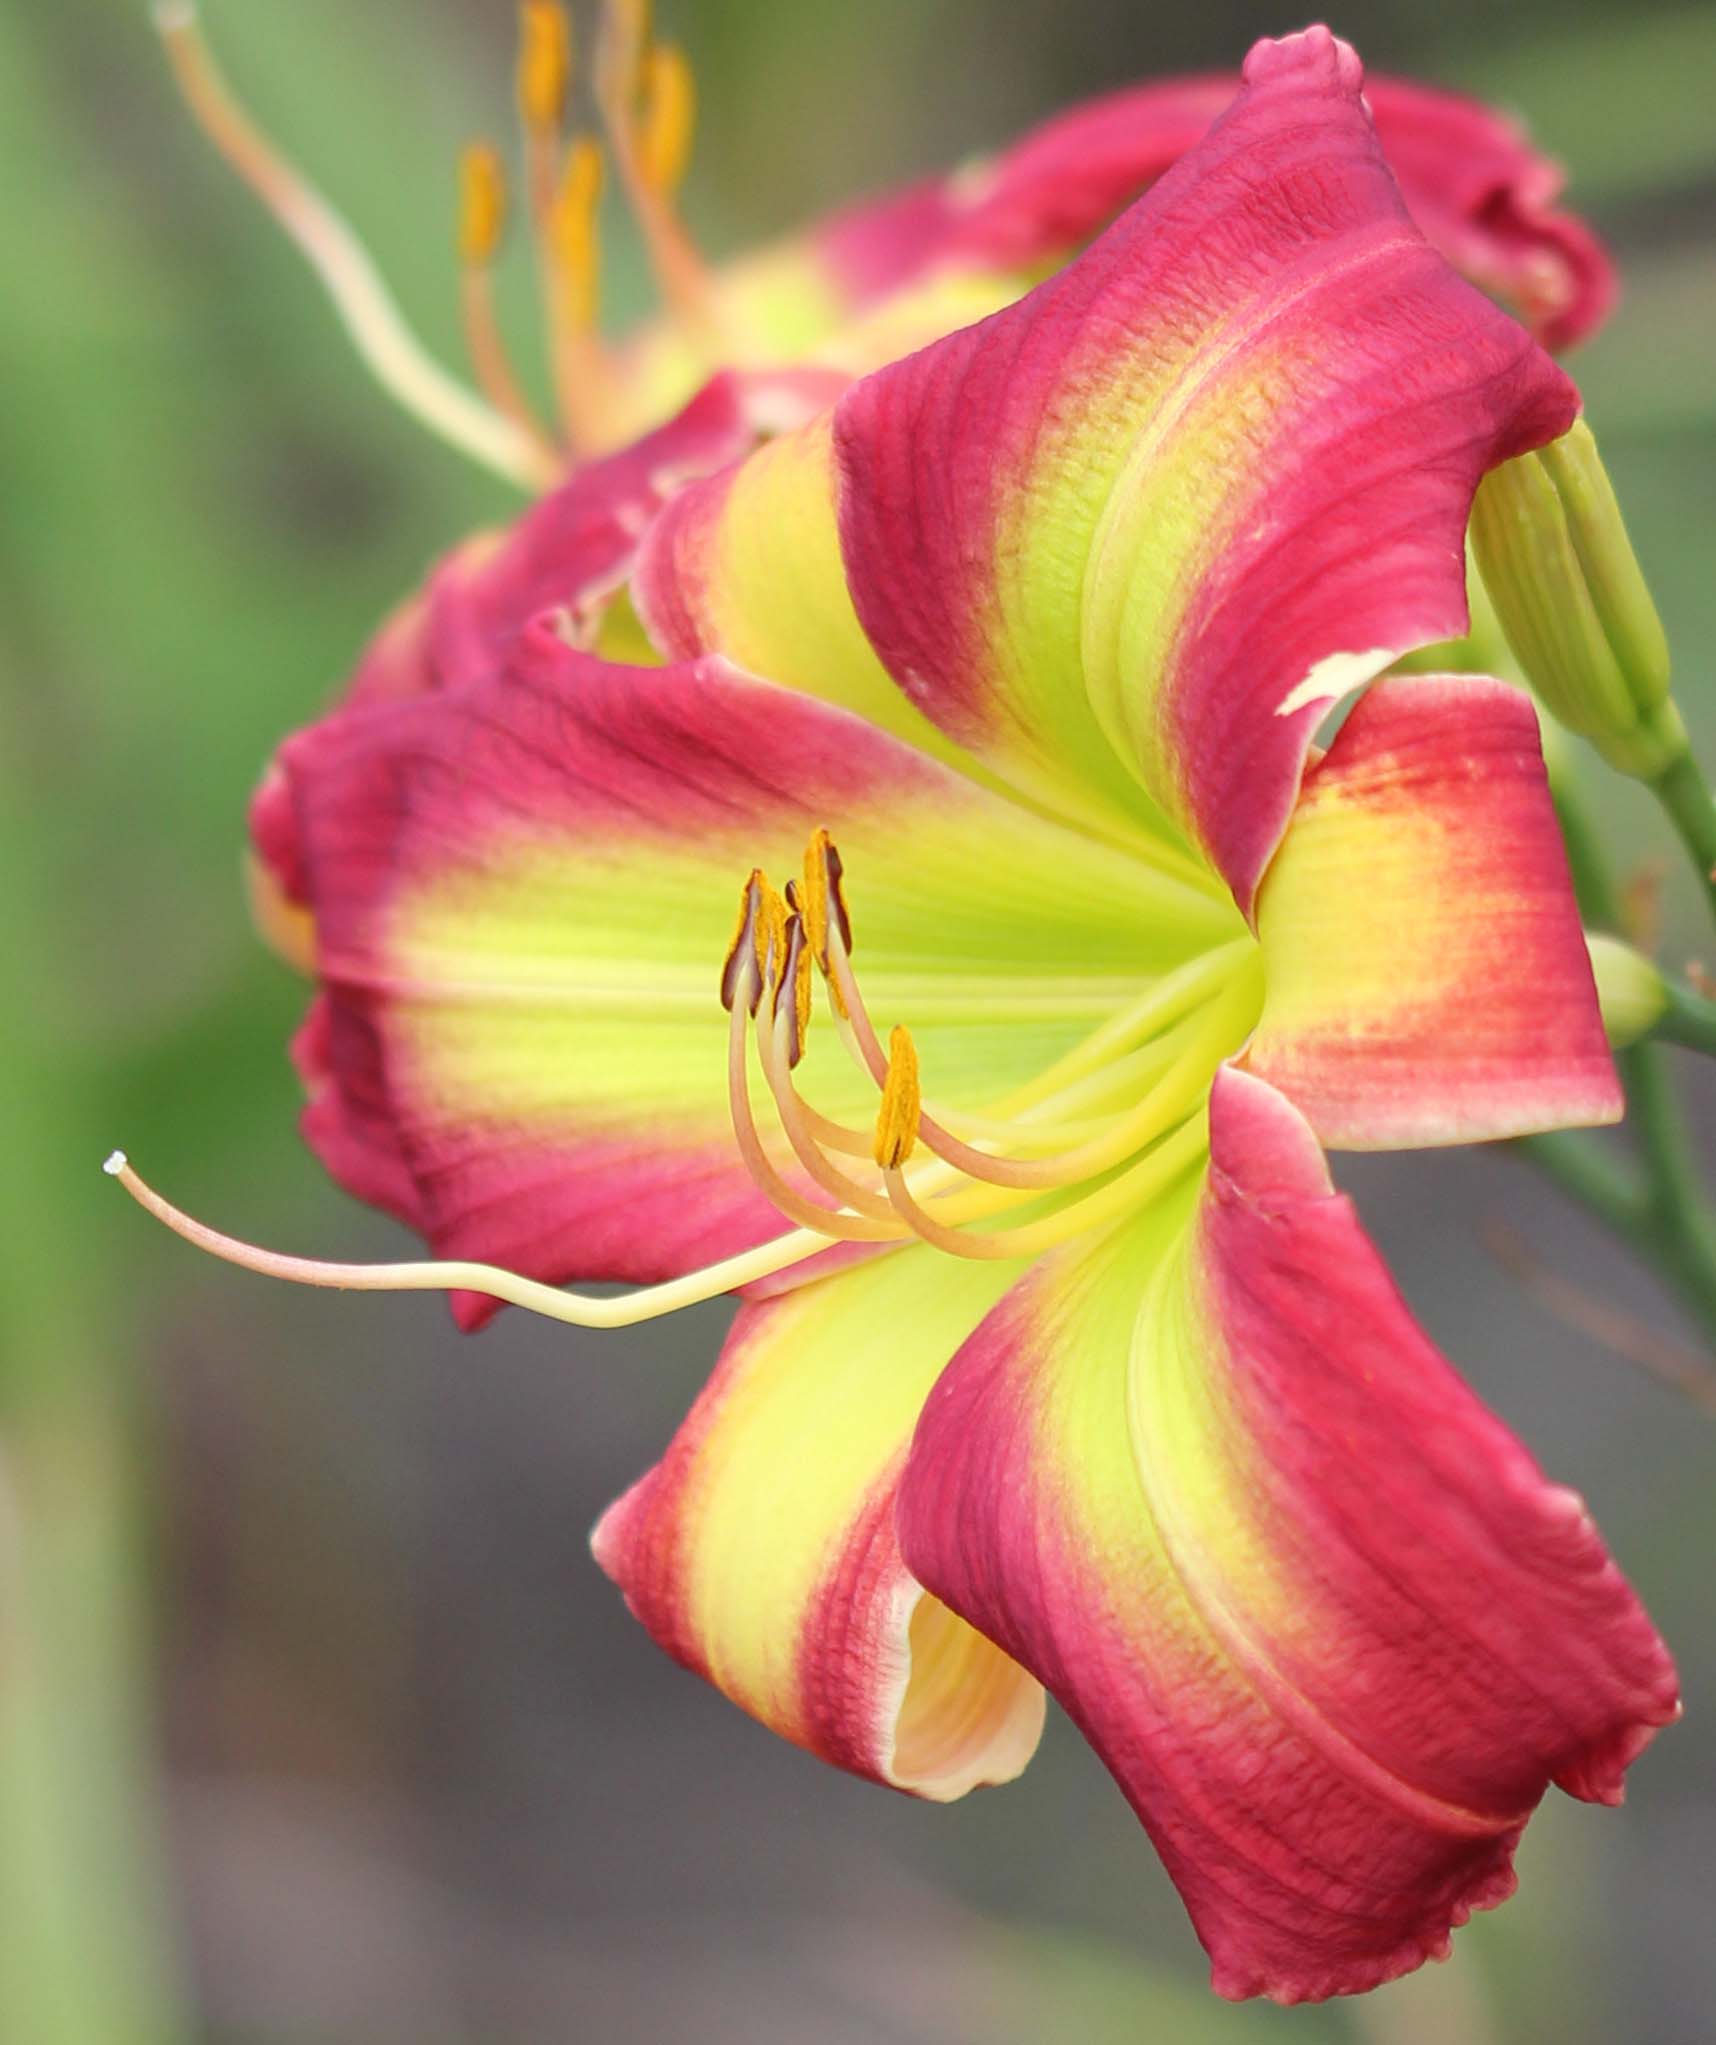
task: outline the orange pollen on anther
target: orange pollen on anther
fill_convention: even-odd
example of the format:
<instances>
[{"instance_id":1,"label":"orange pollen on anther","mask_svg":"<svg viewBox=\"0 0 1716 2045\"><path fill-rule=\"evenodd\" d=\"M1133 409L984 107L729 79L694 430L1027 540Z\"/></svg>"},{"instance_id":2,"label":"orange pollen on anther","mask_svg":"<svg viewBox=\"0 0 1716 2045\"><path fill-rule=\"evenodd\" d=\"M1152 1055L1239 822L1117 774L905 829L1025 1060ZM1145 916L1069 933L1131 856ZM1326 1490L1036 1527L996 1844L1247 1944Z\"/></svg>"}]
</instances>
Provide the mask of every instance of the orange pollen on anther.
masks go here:
<instances>
[{"instance_id":1,"label":"orange pollen on anther","mask_svg":"<svg viewBox=\"0 0 1716 2045\"><path fill-rule=\"evenodd\" d=\"M758 909L753 931L755 961L761 987L772 995L780 983L785 971L787 911L783 899L764 873L758 870L755 877L758 884Z\"/></svg>"},{"instance_id":2,"label":"orange pollen on anther","mask_svg":"<svg viewBox=\"0 0 1716 2045\"><path fill-rule=\"evenodd\" d=\"M520 10L520 43L517 76L518 107L527 129L537 135L556 133L564 117L573 74L573 42L570 15L560 0L523 0Z\"/></svg>"},{"instance_id":3,"label":"orange pollen on anther","mask_svg":"<svg viewBox=\"0 0 1716 2045\"><path fill-rule=\"evenodd\" d=\"M601 147L591 136L579 135L572 140L550 209L548 227L562 320L573 333L584 334L594 329L599 319L601 260L599 209L605 177Z\"/></svg>"},{"instance_id":4,"label":"orange pollen on anther","mask_svg":"<svg viewBox=\"0 0 1716 2045\"><path fill-rule=\"evenodd\" d=\"M469 144L461 155L458 247L461 263L472 268L485 267L493 261L503 239L507 208L506 175L498 151L485 141Z\"/></svg>"},{"instance_id":5,"label":"orange pollen on anther","mask_svg":"<svg viewBox=\"0 0 1716 2045\"><path fill-rule=\"evenodd\" d=\"M896 1170L909 1159L916 1144L922 1108L918 1059L914 1043L907 1028L896 1025L891 1033L888 1067L877 1118L874 1148L875 1162L885 1170Z\"/></svg>"},{"instance_id":6,"label":"orange pollen on anther","mask_svg":"<svg viewBox=\"0 0 1716 2045\"><path fill-rule=\"evenodd\" d=\"M642 112L639 137L640 170L647 185L662 196L671 198L681 186L689 166L695 126L696 100L694 77L684 51L676 44L653 44L645 57L642 80Z\"/></svg>"}]
</instances>

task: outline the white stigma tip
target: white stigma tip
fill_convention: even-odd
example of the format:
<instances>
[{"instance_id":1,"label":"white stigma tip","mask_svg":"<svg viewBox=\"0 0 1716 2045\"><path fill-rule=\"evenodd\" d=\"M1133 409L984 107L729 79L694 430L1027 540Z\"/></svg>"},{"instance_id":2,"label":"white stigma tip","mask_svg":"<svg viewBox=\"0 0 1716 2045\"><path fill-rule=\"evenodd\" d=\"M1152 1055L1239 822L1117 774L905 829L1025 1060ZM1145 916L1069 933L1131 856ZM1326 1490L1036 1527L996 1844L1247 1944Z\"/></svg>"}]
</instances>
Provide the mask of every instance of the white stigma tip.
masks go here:
<instances>
[{"instance_id":1,"label":"white stigma tip","mask_svg":"<svg viewBox=\"0 0 1716 2045\"><path fill-rule=\"evenodd\" d=\"M194 26L197 18L197 10L193 0L154 0L151 10L157 30L163 32L174 32Z\"/></svg>"},{"instance_id":2,"label":"white stigma tip","mask_svg":"<svg viewBox=\"0 0 1716 2045\"><path fill-rule=\"evenodd\" d=\"M109 1176L118 1176L127 1167L127 1158L124 1150L114 1149L104 1161L102 1169Z\"/></svg>"}]
</instances>

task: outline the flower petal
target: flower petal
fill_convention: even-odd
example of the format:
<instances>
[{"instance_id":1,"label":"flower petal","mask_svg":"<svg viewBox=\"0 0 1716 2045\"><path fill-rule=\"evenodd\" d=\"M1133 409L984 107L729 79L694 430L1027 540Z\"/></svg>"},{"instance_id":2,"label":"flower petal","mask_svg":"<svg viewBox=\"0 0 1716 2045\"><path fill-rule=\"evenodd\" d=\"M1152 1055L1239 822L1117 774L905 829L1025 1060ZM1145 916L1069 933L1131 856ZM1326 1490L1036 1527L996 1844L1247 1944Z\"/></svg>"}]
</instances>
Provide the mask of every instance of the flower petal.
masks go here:
<instances>
[{"instance_id":1,"label":"flower petal","mask_svg":"<svg viewBox=\"0 0 1716 2045\"><path fill-rule=\"evenodd\" d=\"M1019 1774L1035 1748L1043 1722L1043 1692L1027 1674L916 1585L902 1564L893 1527L893 1498L913 1426L938 1371L1016 1275L1017 1266L958 1264L921 1248L741 1310L714 1374L662 1461L604 1515L592 1542L598 1559L659 1644L777 1732L833 1764L939 1801Z\"/></svg>"},{"instance_id":2,"label":"flower petal","mask_svg":"<svg viewBox=\"0 0 1716 2045\"><path fill-rule=\"evenodd\" d=\"M1151 1213L1098 1248L1063 1252L1032 1271L959 1352L928 1401L901 1488L898 1522L905 1561L919 1581L1038 1676L1085 1730L1138 1811L1185 1899L1222 1994L1293 2001L1364 1990L1447 1951L1449 1929L1510 1892L1516 1838L1550 1780L1581 1797L1618 1802L1625 1766L1677 1709L1672 1665L1574 1494L1546 1482L1523 1449L1463 1385L1414 1323L1326 1168L1307 1123L1266 1083L1228 1068L1211 1097L1212 1170L1191 1214Z\"/></svg>"},{"instance_id":3,"label":"flower petal","mask_svg":"<svg viewBox=\"0 0 1716 2045\"><path fill-rule=\"evenodd\" d=\"M1325 1143L1350 1149L1464 1142L1619 1119L1623 1107L1542 761L1536 713L1524 692L1482 675L1394 678L1375 685L1353 710L1327 755L1313 766L1257 902L1268 990L1261 1021L1242 1063L1288 1094Z\"/></svg>"},{"instance_id":4,"label":"flower petal","mask_svg":"<svg viewBox=\"0 0 1716 2045\"><path fill-rule=\"evenodd\" d=\"M875 292L884 249L897 250L894 283L924 261L968 261L1027 274L1066 254L1101 228L1198 141L1232 100L1240 81L1230 74L1209 74L1142 83L1090 101L1047 122L987 164L939 187L940 215L921 188L910 205L830 222L824 242L837 265L852 250L857 276ZM1384 152L1414 221L1438 250L1468 277L1506 299L1547 347L1566 347L1595 329L1610 308L1615 290L1612 266L1585 223L1554 208L1565 179L1558 165L1536 152L1516 124L1478 101L1389 76L1369 79L1366 96Z\"/></svg>"},{"instance_id":5,"label":"flower petal","mask_svg":"<svg viewBox=\"0 0 1716 2045\"><path fill-rule=\"evenodd\" d=\"M312 910L327 1007L304 1052L313 1092L305 1133L337 1177L420 1226L442 1255L489 1260L541 1278L662 1278L752 1245L785 1226L743 1170L726 1107L726 1026L715 995L739 889L753 864L789 877L813 828L833 829L846 859L864 984L882 1022L909 1018L951 1104L973 1108L1020 1085L1164 972L1234 932L1232 906L1026 813L849 715L712 663L625 668L570 649L541 624L524 637L505 676L326 721L283 747L262 853ZM812 1030L804 1084L827 1111L868 1127L876 1096L825 1031Z\"/></svg>"},{"instance_id":6,"label":"flower petal","mask_svg":"<svg viewBox=\"0 0 1716 2045\"><path fill-rule=\"evenodd\" d=\"M1363 106L1357 58L1323 29L1255 49L1236 106L1121 221L1066 270L1013 307L855 385L834 412L843 555L858 616L885 666L924 714L1011 784L1038 795L1082 781L1103 806L1124 802L1133 776L1202 843L1246 907L1290 810L1315 722L1330 701L1407 650L1465 629L1462 539L1474 487L1486 467L1564 430L1575 410L1574 389L1516 325L1456 277L1407 220Z\"/></svg>"}]
</instances>

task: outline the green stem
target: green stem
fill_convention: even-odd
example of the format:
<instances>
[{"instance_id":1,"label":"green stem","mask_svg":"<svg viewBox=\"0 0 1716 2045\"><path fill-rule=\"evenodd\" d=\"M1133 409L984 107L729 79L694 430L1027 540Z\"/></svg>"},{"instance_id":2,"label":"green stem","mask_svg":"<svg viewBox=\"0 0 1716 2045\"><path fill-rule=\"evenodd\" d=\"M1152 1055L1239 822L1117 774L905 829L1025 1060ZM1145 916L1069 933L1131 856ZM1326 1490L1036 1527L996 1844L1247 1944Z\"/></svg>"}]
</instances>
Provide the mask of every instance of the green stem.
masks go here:
<instances>
[{"instance_id":1,"label":"green stem","mask_svg":"<svg viewBox=\"0 0 1716 2045\"><path fill-rule=\"evenodd\" d=\"M1669 1285L1711 1346L1716 1349L1716 1221L1705 1198L1683 1118L1659 1046L1643 1041L1618 1054L1618 1062L1628 1097L1629 1123L1639 1145L1642 1178L1621 1165L1594 1139L1572 1131L1518 1139L1515 1149L1620 1238ZM1599 841L1575 789L1563 784L1555 794L1579 903L1589 923L1613 930L1619 923L1618 905ZM1709 859L1701 861L1706 871L1716 866L1716 806L1688 754L1685 759L1703 808L1687 793L1679 765L1663 776L1657 791L1672 783L1688 821L1681 833L1692 847L1691 825L1708 832ZM1714 1028L1707 1048L1716 1048L1716 1007L1685 990L1671 989L1670 1013L1679 1029ZM1666 1018L1661 1033L1674 1036Z\"/></svg>"},{"instance_id":2,"label":"green stem","mask_svg":"<svg viewBox=\"0 0 1716 2045\"><path fill-rule=\"evenodd\" d=\"M1622 917L1600 840L1578 791L1566 780L1552 792L1567 851L1569 867L1580 908L1588 925L1617 935L1621 933Z\"/></svg>"},{"instance_id":3,"label":"green stem","mask_svg":"<svg viewBox=\"0 0 1716 2045\"><path fill-rule=\"evenodd\" d=\"M1674 828L1700 876L1707 897L1716 911L1716 799L1690 750L1682 751L1663 772L1648 783Z\"/></svg>"},{"instance_id":4,"label":"green stem","mask_svg":"<svg viewBox=\"0 0 1716 2045\"><path fill-rule=\"evenodd\" d=\"M1664 981L1667 1008L1650 1034L1655 1038L1710 1055L1716 1055L1716 1002L1678 982Z\"/></svg>"},{"instance_id":5,"label":"green stem","mask_svg":"<svg viewBox=\"0 0 1716 2045\"><path fill-rule=\"evenodd\" d=\"M1670 1282L1712 1346L1716 1348L1716 1222L1707 1203L1688 1136L1686 1122L1659 1055L1642 1043L1620 1054L1619 1060L1648 1173L1647 1209L1643 1231L1632 1239L1641 1251Z\"/></svg>"}]
</instances>

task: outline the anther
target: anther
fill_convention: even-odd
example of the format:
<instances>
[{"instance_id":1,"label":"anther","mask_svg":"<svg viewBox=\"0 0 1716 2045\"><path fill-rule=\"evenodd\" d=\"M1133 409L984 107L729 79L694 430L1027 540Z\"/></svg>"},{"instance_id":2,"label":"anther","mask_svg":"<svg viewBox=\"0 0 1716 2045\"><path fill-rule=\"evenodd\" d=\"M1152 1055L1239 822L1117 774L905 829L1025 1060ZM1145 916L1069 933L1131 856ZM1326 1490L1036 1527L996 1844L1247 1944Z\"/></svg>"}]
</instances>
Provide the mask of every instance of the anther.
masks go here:
<instances>
[{"instance_id":1,"label":"anther","mask_svg":"<svg viewBox=\"0 0 1716 2045\"><path fill-rule=\"evenodd\" d=\"M466 348L479 385L496 410L514 421L541 448L545 462L557 464L562 458L553 438L537 416L513 368L497 314L494 293L493 264L506 227L507 185L500 154L486 141L469 144L461 155L458 244L461 263L460 298Z\"/></svg>"},{"instance_id":2,"label":"anther","mask_svg":"<svg viewBox=\"0 0 1716 2045\"><path fill-rule=\"evenodd\" d=\"M916 1144L921 1107L918 1059L914 1043L906 1027L896 1026L891 1033L888 1064L876 1126L874 1153L876 1163L886 1171L898 1169L909 1159Z\"/></svg>"},{"instance_id":3,"label":"anther","mask_svg":"<svg viewBox=\"0 0 1716 2045\"><path fill-rule=\"evenodd\" d=\"M784 977L786 962L786 936L787 914L785 902L762 871L757 869L755 876L758 886L758 909L753 931L755 960L761 988L773 995Z\"/></svg>"},{"instance_id":4,"label":"anther","mask_svg":"<svg viewBox=\"0 0 1716 2045\"><path fill-rule=\"evenodd\" d=\"M653 44L645 55L642 80L642 112L639 137L639 170L645 182L663 198L673 198L685 178L691 155L696 110L695 86L692 71L682 49L676 44Z\"/></svg>"},{"instance_id":5,"label":"anther","mask_svg":"<svg viewBox=\"0 0 1716 2045\"><path fill-rule=\"evenodd\" d=\"M812 961L801 916L795 909L785 920L785 959L774 995L773 1014L778 1024L784 1022L788 1068L796 1068L803 1056L812 1014ZM798 891L789 883L786 899L792 903Z\"/></svg>"},{"instance_id":6,"label":"anther","mask_svg":"<svg viewBox=\"0 0 1716 2045\"><path fill-rule=\"evenodd\" d=\"M468 145L461 155L458 246L461 262L469 268L486 268L495 259L505 228L507 198L505 173L498 151L485 141Z\"/></svg>"},{"instance_id":7,"label":"anther","mask_svg":"<svg viewBox=\"0 0 1716 2045\"><path fill-rule=\"evenodd\" d=\"M559 311L565 330L578 336L592 332L598 322L600 266L599 207L605 177L601 148L592 137L580 135L572 140L550 210L549 228L556 282L561 295Z\"/></svg>"},{"instance_id":8,"label":"anther","mask_svg":"<svg viewBox=\"0 0 1716 2045\"><path fill-rule=\"evenodd\" d=\"M751 1015L756 1013L762 994L763 972L760 962L757 932L762 889L766 882L760 869L753 869L743 888L736 927L725 956L720 981L720 996L722 1007L730 1013L742 999Z\"/></svg>"},{"instance_id":9,"label":"anther","mask_svg":"<svg viewBox=\"0 0 1716 2045\"><path fill-rule=\"evenodd\" d=\"M571 21L566 8L556 0L523 0L520 11L520 44L517 79L519 109L527 130L534 136L556 135L564 117L572 75L573 51Z\"/></svg>"}]
</instances>

